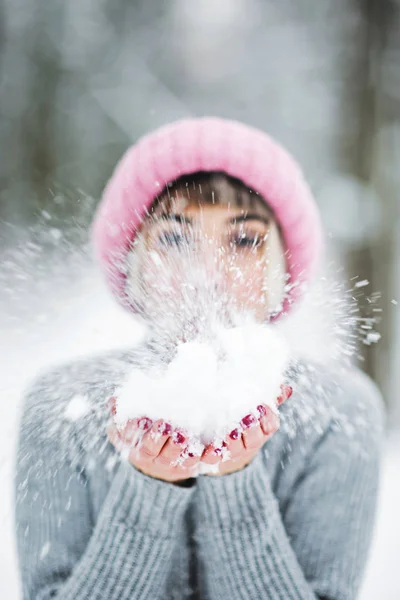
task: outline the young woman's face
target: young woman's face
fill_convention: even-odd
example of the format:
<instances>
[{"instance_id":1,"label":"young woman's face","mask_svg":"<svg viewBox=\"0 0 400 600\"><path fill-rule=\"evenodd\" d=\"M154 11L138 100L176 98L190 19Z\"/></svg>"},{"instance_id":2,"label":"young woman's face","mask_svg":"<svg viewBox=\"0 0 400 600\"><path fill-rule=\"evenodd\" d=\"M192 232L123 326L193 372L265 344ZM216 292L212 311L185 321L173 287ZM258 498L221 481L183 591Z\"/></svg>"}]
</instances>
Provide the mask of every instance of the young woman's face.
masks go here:
<instances>
[{"instance_id":1,"label":"young woman's face","mask_svg":"<svg viewBox=\"0 0 400 600\"><path fill-rule=\"evenodd\" d=\"M187 292L198 289L201 297L202 290L216 301L222 300L236 310L250 312L260 321L265 320L269 310L273 310L282 299L284 280L284 274L278 263L282 263L283 251L277 226L268 207L260 202L256 209L246 209L224 205L207 204L202 206L189 202L178 195L166 213L160 207L144 224L141 231L145 247L145 256L141 268L143 286L152 302L163 301L168 293L184 301L188 296Z\"/></svg>"}]
</instances>

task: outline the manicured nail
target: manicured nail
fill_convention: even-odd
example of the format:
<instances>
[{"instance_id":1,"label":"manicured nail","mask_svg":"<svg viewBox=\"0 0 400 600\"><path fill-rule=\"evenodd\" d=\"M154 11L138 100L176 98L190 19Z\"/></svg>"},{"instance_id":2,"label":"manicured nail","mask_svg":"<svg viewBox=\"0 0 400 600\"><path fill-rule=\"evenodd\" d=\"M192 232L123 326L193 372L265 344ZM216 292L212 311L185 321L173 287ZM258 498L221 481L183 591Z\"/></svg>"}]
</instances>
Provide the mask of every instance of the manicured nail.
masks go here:
<instances>
[{"instance_id":1,"label":"manicured nail","mask_svg":"<svg viewBox=\"0 0 400 600\"><path fill-rule=\"evenodd\" d=\"M115 416L116 414L116 401L115 397L111 397L108 401L109 408L112 415Z\"/></svg>"},{"instance_id":2,"label":"manicured nail","mask_svg":"<svg viewBox=\"0 0 400 600\"><path fill-rule=\"evenodd\" d=\"M170 435L172 431L172 425L169 423L164 421L158 424L157 431L162 435Z\"/></svg>"},{"instance_id":3,"label":"manicured nail","mask_svg":"<svg viewBox=\"0 0 400 600\"><path fill-rule=\"evenodd\" d=\"M241 424L242 424L244 428L248 428L256 424L257 424L257 419L252 414L248 414L242 419Z\"/></svg>"},{"instance_id":4,"label":"manicured nail","mask_svg":"<svg viewBox=\"0 0 400 600\"><path fill-rule=\"evenodd\" d=\"M237 440L239 438L240 434L240 433L239 429L236 428L230 432L229 437L234 440Z\"/></svg>"},{"instance_id":5,"label":"manicured nail","mask_svg":"<svg viewBox=\"0 0 400 600\"><path fill-rule=\"evenodd\" d=\"M216 448L214 448L214 454L216 454L218 456L222 454L222 448L220 447Z\"/></svg>"},{"instance_id":6,"label":"manicured nail","mask_svg":"<svg viewBox=\"0 0 400 600\"><path fill-rule=\"evenodd\" d=\"M258 405L257 408L257 410L260 416L261 417L265 415L267 411L266 412L266 407L263 405Z\"/></svg>"},{"instance_id":7,"label":"manicured nail","mask_svg":"<svg viewBox=\"0 0 400 600\"><path fill-rule=\"evenodd\" d=\"M282 404L285 401L291 396L293 392L293 388L289 385L283 384L279 387L281 387L281 394L282 395L278 396L277 402L278 400L278 405Z\"/></svg>"},{"instance_id":8,"label":"manicured nail","mask_svg":"<svg viewBox=\"0 0 400 600\"><path fill-rule=\"evenodd\" d=\"M286 385L282 386L286 389L285 390L286 399L290 398L293 392L293 390L292 386L284 384Z\"/></svg>"},{"instance_id":9,"label":"manicured nail","mask_svg":"<svg viewBox=\"0 0 400 600\"><path fill-rule=\"evenodd\" d=\"M138 428L144 431L148 431L151 428L152 424L152 420L146 417L143 417L139 419L137 424Z\"/></svg>"},{"instance_id":10,"label":"manicured nail","mask_svg":"<svg viewBox=\"0 0 400 600\"><path fill-rule=\"evenodd\" d=\"M188 457L192 458L196 455L194 453L190 452L188 452Z\"/></svg>"},{"instance_id":11,"label":"manicured nail","mask_svg":"<svg viewBox=\"0 0 400 600\"><path fill-rule=\"evenodd\" d=\"M175 430L172 435L172 440L173 438L174 443L179 444L183 444L186 440L185 436L180 432L176 430Z\"/></svg>"}]
</instances>

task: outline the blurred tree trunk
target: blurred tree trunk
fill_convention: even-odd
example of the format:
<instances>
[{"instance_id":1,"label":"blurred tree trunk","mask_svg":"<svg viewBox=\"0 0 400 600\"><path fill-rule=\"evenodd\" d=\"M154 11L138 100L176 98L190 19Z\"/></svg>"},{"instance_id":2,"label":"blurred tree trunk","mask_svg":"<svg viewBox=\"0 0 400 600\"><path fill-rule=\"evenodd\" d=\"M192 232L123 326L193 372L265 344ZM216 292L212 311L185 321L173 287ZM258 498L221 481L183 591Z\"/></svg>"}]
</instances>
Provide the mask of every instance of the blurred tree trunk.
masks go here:
<instances>
[{"instance_id":1,"label":"blurred tree trunk","mask_svg":"<svg viewBox=\"0 0 400 600\"><path fill-rule=\"evenodd\" d=\"M390 425L400 424L400 405L398 392L400 384L400 271L399 267L400 253L399 235L400 223L400 204L399 199L400 179L400 0L388 0L382 3L376 0L371 11L371 20L377 41L378 51L374 66L375 94L373 143L370 152L370 177L380 199L382 208L382 225L379 239L371 249L373 277L376 289L382 290L382 301L383 317L381 327L382 339L373 352L373 373L385 395L394 418L389 421Z\"/></svg>"}]
</instances>

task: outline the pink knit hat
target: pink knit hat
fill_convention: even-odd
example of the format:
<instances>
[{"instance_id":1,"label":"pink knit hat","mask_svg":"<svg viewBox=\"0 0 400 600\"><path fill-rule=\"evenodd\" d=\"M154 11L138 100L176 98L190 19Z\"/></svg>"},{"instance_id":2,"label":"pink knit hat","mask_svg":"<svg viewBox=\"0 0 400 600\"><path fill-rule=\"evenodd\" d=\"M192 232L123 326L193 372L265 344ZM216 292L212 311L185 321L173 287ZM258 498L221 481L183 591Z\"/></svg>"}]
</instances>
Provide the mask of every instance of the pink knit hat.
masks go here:
<instances>
[{"instance_id":1,"label":"pink knit hat","mask_svg":"<svg viewBox=\"0 0 400 600\"><path fill-rule=\"evenodd\" d=\"M262 195L272 209L281 227L287 251L286 255L289 283L293 284L284 303L283 312L287 311L293 300L301 295L301 284L310 280L316 269L322 246L322 229L316 204L296 162L284 149L263 132L235 121L204 117L182 120L166 125L142 138L126 152L118 164L106 187L92 224L92 236L95 252L113 293L122 305L134 310L127 295L126 284L126 258L138 227L155 198L167 184L183 175L201 171L221 171L242 181L246 186Z\"/></svg>"}]
</instances>

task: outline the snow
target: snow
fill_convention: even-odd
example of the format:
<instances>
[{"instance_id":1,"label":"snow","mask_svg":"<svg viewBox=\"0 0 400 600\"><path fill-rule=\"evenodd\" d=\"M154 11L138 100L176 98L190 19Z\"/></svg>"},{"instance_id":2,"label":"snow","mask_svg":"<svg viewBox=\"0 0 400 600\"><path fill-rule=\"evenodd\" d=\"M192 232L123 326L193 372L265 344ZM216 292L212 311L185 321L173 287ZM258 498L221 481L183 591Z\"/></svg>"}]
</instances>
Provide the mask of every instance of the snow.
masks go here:
<instances>
[{"instance_id":1,"label":"snow","mask_svg":"<svg viewBox=\"0 0 400 600\"><path fill-rule=\"evenodd\" d=\"M161 259L158 253L154 251L153 251L149 253L150 258L156 266L161 266L162 264L162 263Z\"/></svg>"},{"instance_id":2,"label":"snow","mask_svg":"<svg viewBox=\"0 0 400 600\"><path fill-rule=\"evenodd\" d=\"M115 419L118 427L123 427L128 419L146 415L153 420L165 419L175 427L183 428L190 439L194 438L205 444L221 441L233 429L239 426L240 420L251 412L257 417L257 405L267 404L275 408L281 385L284 381L284 371L288 364L289 352L287 344L274 327L248 324L242 326L228 329L218 326L212 338L207 340L197 339L179 345L174 359L165 368L162 364L147 374L134 368L123 386L116 393L117 402Z\"/></svg>"},{"instance_id":3,"label":"snow","mask_svg":"<svg viewBox=\"0 0 400 600\"><path fill-rule=\"evenodd\" d=\"M356 282L354 287L356 288L360 288L365 287L370 284L368 280L362 280L357 282Z\"/></svg>"},{"instance_id":4,"label":"snow","mask_svg":"<svg viewBox=\"0 0 400 600\"><path fill-rule=\"evenodd\" d=\"M50 230L50 234L54 240L60 240L62 236L62 232L59 229L55 228L51 228Z\"/></svg>"},{"instance_id":5,"label":"snow","mask_svg":"<svg viewBox=\"0 0 400 600\"><path fill-rule=\"evenodd\" d=\"M366 336L364 342L366 345L370 345L371 343L375 343L379 341L381 338L381 334L377 332L369 332Z\"/></svg>"},{"instance_id":6,"label":"snow","mask_svg":"<svg viewBox=\"0 0 400 600\"><path fill-rule=\"evenodd\" d=\"M66 407L64 414L64 418L72 422L79 420L83 417L88 413L90 409L87 397L78 395L75 395L70 401Z\"/></svg>"},{"instance_id":7,"label":"snow","mask_svg":"<svg viewBox=\"0 0 400 600\"><path fill-rule=\"evenodd\" d=\"M51 547L51 543L47 541L43 546L40 553L40 560L42 560L47 556L49 552Z\"/></svg>"}]
</instances>

